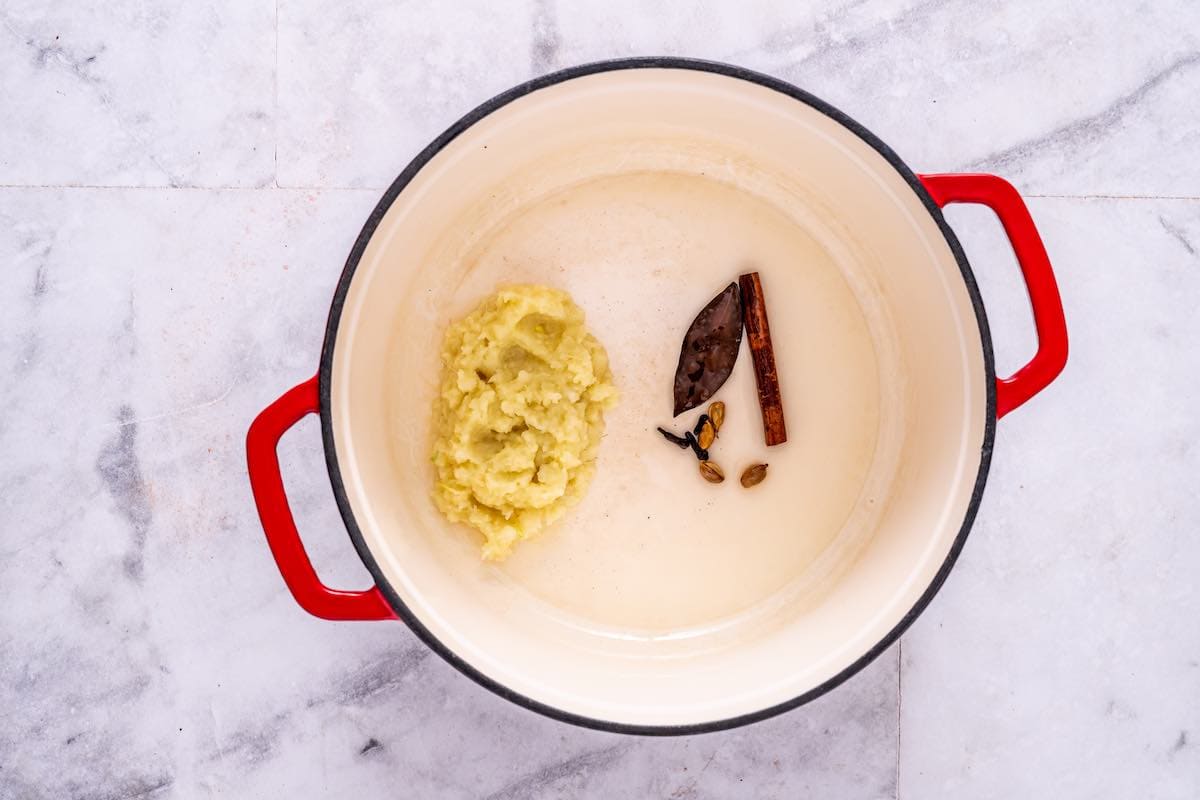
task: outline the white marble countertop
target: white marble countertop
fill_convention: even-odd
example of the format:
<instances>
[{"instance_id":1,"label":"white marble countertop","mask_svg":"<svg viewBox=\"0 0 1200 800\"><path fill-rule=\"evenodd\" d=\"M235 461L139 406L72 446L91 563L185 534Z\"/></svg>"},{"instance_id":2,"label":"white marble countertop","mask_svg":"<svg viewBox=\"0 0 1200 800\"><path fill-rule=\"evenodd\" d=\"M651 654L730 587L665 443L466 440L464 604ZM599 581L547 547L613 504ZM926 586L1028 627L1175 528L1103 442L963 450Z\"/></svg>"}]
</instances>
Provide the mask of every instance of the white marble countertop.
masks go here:
<instances>
[{"instance_id":1,"label":"white marble countertop","mask_svg":"<svg viewBox=\"0 0 1200 800\"><path fill-rule=\"evenodd\" d=\"M0 359L5 375L0 432L0 797L121 799L222 797L663 798L1193 798L1200 794L1200 504L1194 484L1200 474L1200 110L1200 7L1190 0L1144 3L851 0L835 3L597 2L427 3L374 0L197 0L193 2L0 0ZM247 485L242 439L254 413L314 370L332 286L358 229L384 187L424 143L477 102L532 75L588 60L634 54L683 54L738 63L785 78L847 110L922 171L992 170L1024 191L1056 266L1073 341L1068 370L1048 391L1000 424L988 492L964 554L939 597L899 644L831 695L779 718L728 733L646 740L577 729L510 705L457 674L398 624L333 624L307 617L286 592L265 545ZM314 417L284 438L285 478L309 549L331 585L366 582L332 502ZM1018 365L1035 345L1028 311L1008 248L986 211L949 212L982 281L1002 371Z\"/></svg>"}]
</instances>

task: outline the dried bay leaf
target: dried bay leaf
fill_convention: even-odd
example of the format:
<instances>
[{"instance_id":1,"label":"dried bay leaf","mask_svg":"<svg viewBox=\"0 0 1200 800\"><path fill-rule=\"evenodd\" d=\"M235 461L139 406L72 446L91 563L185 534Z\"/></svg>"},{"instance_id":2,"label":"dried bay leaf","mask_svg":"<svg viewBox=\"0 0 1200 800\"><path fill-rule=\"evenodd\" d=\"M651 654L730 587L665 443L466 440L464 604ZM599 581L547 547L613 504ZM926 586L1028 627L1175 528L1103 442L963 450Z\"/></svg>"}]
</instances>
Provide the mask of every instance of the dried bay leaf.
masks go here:
<instances>
[{"instance_id":1,"label":"dried bay leaf","mask_svg":"<svg viewBox=\"0 0 1200 800\"><path fill-rule=\"evenodd\" d=\"M710 301L696 316L684 337L674 381L674 416L697 407L711 398L730 376L738 355L742 336L742 305L738 283L731 283L724 290Z\"/></svg>"}]
</instances>

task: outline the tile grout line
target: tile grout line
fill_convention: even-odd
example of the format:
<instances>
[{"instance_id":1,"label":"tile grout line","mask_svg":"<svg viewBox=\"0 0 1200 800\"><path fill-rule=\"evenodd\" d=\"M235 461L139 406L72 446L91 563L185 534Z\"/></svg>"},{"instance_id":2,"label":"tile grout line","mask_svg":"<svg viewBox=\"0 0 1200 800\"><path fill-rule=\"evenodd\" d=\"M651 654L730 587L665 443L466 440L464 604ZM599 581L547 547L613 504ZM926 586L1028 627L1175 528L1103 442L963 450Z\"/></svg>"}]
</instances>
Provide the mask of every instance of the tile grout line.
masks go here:
<instances>
[{"instance_id":1,"label":"tile grout line","mask_svg":"<svg viewBox=\"0 0 1200 800\"><path fill-rule=\"evenodd\" d=\"M902 650L902 639L897 641L897 728L896 741L897 747L894 796L896 800L900 800L901 760L902 690L902 671L903 667Z\"/></svg>"},{"instance_id":2,"label":"tile grout line","mask_svg":"<svg viewBox=\"0 0 1200 800\"><path fill-rule=\"evenodd\" d=\"M1195 201L1200 200L1200 196L1194 195L1144 195L1130 194L1126 195L1116 194L1082 194L1022 193L1022 197L1037 199L1070 199L1093 200L1136 200Z\"/></svg>"}]
</instances>

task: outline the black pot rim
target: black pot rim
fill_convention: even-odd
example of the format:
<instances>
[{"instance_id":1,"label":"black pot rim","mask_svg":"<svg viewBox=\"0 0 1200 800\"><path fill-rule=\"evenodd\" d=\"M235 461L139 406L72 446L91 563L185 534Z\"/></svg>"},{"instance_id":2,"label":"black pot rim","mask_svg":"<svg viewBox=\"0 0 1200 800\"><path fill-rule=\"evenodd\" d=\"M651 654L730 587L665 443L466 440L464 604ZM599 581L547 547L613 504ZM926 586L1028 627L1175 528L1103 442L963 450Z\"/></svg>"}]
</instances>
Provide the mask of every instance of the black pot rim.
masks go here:
<instances>
[{"instance_id":1,"label":"black pot rim","mask_svg":"<svg viewBox=\"0 0 1200 800\"><path fill-rule=\"evenodd\" d=\"M978 510L988 474L995 433L996 415L995 367L990 332L977 282L961 247L941 212L912 170L880 139L842 111L789 83L761 73L725 63L678 57L642 57L607 60L572 67L535 78L505 91L467 113L421 151L389 186L365 223L349 255L334 294L328 318L318 374L321 425L326 461L335 498L353 545L390 605L421 641L467 677L505 699L550 718L588 728L610 732L640 735L690 735L725 730L768 719L822 696L866 667L898 638L928 606L945 581L963 547ZM501 107L532 92L573 79L602 72L651 68L685 69L713 73L750 82L779 92L811 107L843 125L878 152L903 177L939 227L958 264L976 315L983 348L987 395L985 427L980 463L969 505L961 527L947 555L929 586L896 626L855 662L810 691L771 707L725 719L682 725L653 725L629 724L582 716L539 702L495 681L466 662L432 634L394 591L367 547L350 506L336 455L330 410L332 358L341 314L354 273L370 238L397 197L424 165L462 132Z\"/></svg>"}]
</instances>

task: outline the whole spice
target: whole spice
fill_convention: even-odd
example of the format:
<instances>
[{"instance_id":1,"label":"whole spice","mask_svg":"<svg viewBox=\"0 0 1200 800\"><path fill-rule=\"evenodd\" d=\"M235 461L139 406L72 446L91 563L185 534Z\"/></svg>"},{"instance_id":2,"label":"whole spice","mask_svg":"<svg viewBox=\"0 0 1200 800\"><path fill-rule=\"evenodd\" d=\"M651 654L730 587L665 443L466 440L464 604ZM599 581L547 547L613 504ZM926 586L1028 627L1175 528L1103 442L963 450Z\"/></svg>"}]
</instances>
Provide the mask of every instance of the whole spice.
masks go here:
<instances>
[{"instance_id":1,"label":"whole spice","mask_svg":"<svg viewBox=\"0 0 1200 800\"><path fill-rule=\"evenodd\" d=\"M765 479L767 471L768 464L755 464L743 471L740 480L742 486L746 488L750 488L759 484Z\"/></svg>"},{"instance_id":2,"label":"whole spice","mask_svg":"<svg viewBox=\"0 0 1200 800\"><path fill-rule=\"evenodd\" d=\"M758 397L763 420L765 441L769 447L786 442L787 437L776 365L761 282L757 271L739 276L744 321L753 361Z\"/></svg>"},{"instance_id":3,"label":"whole spice","mask_svg":"<svg viewBox=\"0 0 1200 800\"><path fill-rule=\"evenodd\" d=\"M697 434L697 440L701 448L707 449L711 447L716 437L716 429L711 420L706 417L701 426L699 434Z\"/></svg>"},{"instance_id":4,"label":"whole spice","mask_svg":"<svg viewBox=\"0 0 1200 800\"><path fill-rule=\"evenodd\" d=\"M679 436L659 426L656 430L668 441L683 449L685 449L691 446L688 438Z\"/></svg>"},{"instance_id":5,"label":"whole spice","mask_svg":"<svg viewBox=\"0 0 1200 800\"><path fill-rule=\"evenodd\" d=\"M712 422L715 431L718 435L723 424L725 413L725 403L722 401L716 401L709 406L708 415Z\"/></svg>"},{"instance_id":6,"label":"whole spice","mask_svg":"<svg viewBox=\"0 0 1200 800\"><path fill-rule=\"evenodd\" d=\"M714 484L723 482L725 478L723 471L717 464L711 461L705 460L700 462L699 467L699 471L702 477L707 481Z\"/></svg>"},{"instance_id":7,"label":"whole spice","mask_svg":"<svg viewBox=\"0 0 1200 800\"><path fill-rule=\"evenodd\" d=\"M684 436L679 436L659 426L656 430L669 442L683 449L691 448L699 460L707 460L709 457L707 447L701 445L699 440L695 433L691 432L686 432ZM697 430L700 430L700 426L697 426Z\"/></svg>"},{"instance_id":8,"label":"whole spice","mask_svg":"<svg viewBox=\"0 0 1200 800\"><path fill-rule=\"evenodd\" d=\"M724 383L731 373L739 351L743 325L743 312L738 283L731 283L702 309L690 325L683 340L674 381L674 417L707 401Z\"/></svg>"}]
</instances>

